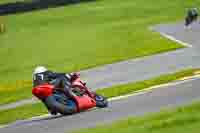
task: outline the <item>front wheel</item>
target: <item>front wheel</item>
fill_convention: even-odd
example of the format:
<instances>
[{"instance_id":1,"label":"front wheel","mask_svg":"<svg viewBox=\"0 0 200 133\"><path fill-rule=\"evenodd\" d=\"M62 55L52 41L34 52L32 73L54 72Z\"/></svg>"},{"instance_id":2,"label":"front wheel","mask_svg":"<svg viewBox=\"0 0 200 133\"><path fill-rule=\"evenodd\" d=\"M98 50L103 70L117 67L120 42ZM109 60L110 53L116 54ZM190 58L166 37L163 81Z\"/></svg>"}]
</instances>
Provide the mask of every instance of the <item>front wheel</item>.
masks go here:
<instances>
[{"instance_id":1,"label":"front wheel","mask_svg":"<svg viewBox=\"0 0 200 133\"><path fill-rule=\"evenodd\" d=\"M108 106L108 102L106 97L96 94L95 97L96 103L96 107L103 108L107 107Z\"/></svg>"}]
</instances>

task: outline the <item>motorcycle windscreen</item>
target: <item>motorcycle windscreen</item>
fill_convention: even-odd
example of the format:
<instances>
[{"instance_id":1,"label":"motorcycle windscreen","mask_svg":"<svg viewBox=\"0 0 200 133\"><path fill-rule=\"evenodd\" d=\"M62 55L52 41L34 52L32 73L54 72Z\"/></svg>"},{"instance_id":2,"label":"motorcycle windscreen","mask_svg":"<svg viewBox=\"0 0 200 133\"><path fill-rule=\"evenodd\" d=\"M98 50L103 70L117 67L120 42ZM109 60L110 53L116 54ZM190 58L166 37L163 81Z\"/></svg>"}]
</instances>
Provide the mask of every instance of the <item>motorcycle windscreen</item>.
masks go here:
<instances>
[{"instance_id":1,"label":"motorcycle windscreen","mask_svg":"<svg viewBox=\"0 0 200 133\"><path fill-rule=\"evenodd\" d=\"M96 101L88 96L86 95L82 95L84 96L75 96L74 98L77 104L78 110L81 111L86 110L91 108L96 107Z\"/></svg>"}]
</instances>

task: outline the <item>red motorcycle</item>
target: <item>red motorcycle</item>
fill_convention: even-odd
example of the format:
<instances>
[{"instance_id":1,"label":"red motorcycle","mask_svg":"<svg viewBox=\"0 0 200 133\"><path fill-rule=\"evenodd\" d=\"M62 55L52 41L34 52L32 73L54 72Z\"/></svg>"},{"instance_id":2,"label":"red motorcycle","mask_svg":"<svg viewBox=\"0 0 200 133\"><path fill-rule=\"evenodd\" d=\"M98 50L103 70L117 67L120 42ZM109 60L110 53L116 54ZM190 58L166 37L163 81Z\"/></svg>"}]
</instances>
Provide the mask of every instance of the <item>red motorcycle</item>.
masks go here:
<instances>
[{"instance_id":1,"label":"red motorcycle","mask_svg":"<svg viewBox=\"0 0 200 133\"><path fill-rule=\"evenodd\" d=\"M34 95L43 102L49 111L50 113L55 115L58 113L65 115L71 114L83 111L96 107L103 108L108 106L108 102L106 98L91 91L90 90L86 85L86 83L82 82L80 78L80 75L78 75L72 82L72 86L71 88L73 93L73 97L69 98L62 92L56 90L53 85L49 84L44 84L37 86L32 89L32 94ZM69 108L72 107L74 108Z\"/></svg>"}]
</instances>

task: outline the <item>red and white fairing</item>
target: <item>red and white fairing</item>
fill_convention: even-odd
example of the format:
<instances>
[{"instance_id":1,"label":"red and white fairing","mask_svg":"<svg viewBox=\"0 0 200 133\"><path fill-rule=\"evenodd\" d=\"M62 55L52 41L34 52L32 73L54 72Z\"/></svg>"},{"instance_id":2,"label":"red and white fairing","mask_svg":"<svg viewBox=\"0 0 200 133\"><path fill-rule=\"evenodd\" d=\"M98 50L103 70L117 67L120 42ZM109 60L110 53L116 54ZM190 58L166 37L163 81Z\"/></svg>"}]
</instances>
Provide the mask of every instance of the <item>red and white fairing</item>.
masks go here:
<instances>
[{"instance_id":1,"label":"red and white fairing","mask_svg":"<svg viewBox=\"0 0 200 133\"><path fill-rule=\"evenodd\" d=\"M96 107L96 102L94 98L94 94L91 92L90 91L86 86L86 84L81 81L79 76L74 80L72 82L72 88L75 87L73 88L77 87L81 90L85 92L84 95L80 96L75 95L72 100L74 100L76 104L78 113L80 111L86 110L91 108ZM38 86L37 86L32 89L32 94L38 98L38 99L42 100L48 97L48 96L52 96L53 94L54 86L49 84L43 84Z\"/></svg>"}]
</instances>

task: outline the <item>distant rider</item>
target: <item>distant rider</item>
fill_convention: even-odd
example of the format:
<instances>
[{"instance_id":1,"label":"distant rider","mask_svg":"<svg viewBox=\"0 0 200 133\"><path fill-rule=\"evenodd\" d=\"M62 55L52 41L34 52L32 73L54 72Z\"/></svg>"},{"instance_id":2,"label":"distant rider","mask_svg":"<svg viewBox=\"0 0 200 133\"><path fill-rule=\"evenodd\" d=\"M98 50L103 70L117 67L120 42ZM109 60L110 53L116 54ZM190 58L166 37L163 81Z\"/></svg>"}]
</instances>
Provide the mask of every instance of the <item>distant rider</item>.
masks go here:
<instances>
[{"instance_id":1,"label":"distant rider","mask_svg":"<svg viewBox=\"0 0 200 133\"><path fill-rule=\"evenodd\" d=\"M195 21L196 21L199 15L198 13L198 9L196 8L191 8L187 11L187 15L185 19L185 26L189 26L191 24Z\"/></svg>"}]
</instances>

